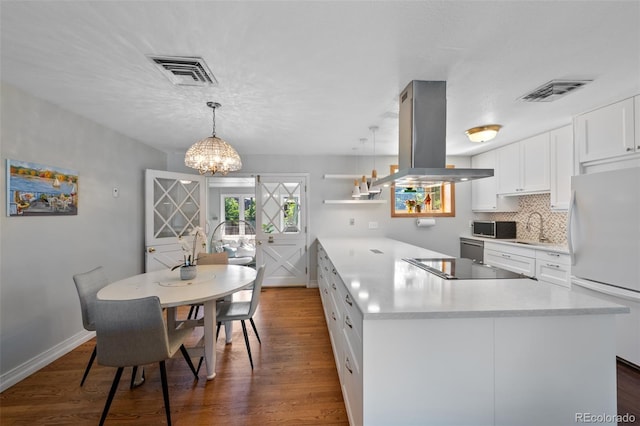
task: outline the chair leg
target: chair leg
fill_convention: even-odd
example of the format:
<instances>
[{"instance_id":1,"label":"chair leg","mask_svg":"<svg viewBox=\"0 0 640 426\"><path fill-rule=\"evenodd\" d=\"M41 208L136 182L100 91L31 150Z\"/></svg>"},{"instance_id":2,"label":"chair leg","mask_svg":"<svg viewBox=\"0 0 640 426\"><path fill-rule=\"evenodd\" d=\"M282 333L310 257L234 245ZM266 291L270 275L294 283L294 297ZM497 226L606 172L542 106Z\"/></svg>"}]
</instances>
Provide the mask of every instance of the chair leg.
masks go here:
<instances>
[{"instance_id":1,"label":"chair leg","mask_svg":"<svg viewBox=\"0 0 640 426\"><path fill-rule=\"evenodd\" d=\"M261 345L261 342L257 329L253 320L253 318L250 318L250 322L252 326L258 340Z\"/></svg>"},{"instance_id":2,"label":"chair leg","mask_svg":"<svg viewBox=\"0 0 640 426\"><path fill-rule=\"evenodd\" d=\"M187 318L188 319L192 319L192 315L194 311L195 307L195 305L191 305Z\"/></svg>"},{"instance_id":3,"label":"chair leg","mask_svg":"<svg viewBox=\"0 0 640 426\"><path fill-rule=\"evenodd\" d=\"M221 322L217 322L216 335L216 342L217 340L219 335L221 324Z\"/></svg>"},{"instance_id":4,"label":"chair leg","mask_svg":"<svg viewBox=\"0 0 640 426\"><path fill-rule=\"evenodd\" d=\"M138 367L139 366L133 366L132 371L130 383L130 389L133 389L134 387L135 377L137 373Z\"/></svg>"},{"instance_id":5,"label":"chair leg","mask_svg":"<svg viewBox=\"0 0 640 426\"><path fill-rule=\"evenodd\" d=\"M254 369L253 364L251 352L250 345L247 332L246 325L244 320L241 320L241 323L243 331L245 342L247 349L249 357L252 370Z\"/></svg>"},{"instance_id":6,"label":"chair leg","mask_svg":"<svg viewBox=\"0 0 640 426\"><path fill-rule=\"evenodd\" d=\"M197 319L200 307L200 305L196 305L195 308L195 312L194 319Z\"/></svg>"},{"instance_id":7,"label":"chair leg","mask_svg":"<svg viewBox=\"0 0 640 426\"><path fill-rule=\"evenodd\" d=\"M180 350L187 363L188 364L196 379L198 379L198 373L195 368L190 357L188 352L184 345L180 345Z\"/></svg>"},{"instance_id":8,"label":"chair leg","mask_svg":"<svg viewBox=\"0 0 640 426\"><path fill-rule=\"evenodd\" d=\"M80 386L82 387L86 379L94 361L96 357L97 352L97 348L95 345L89 361L86 367Z\"/></svg>"},{"instance_id":9,"label":"chair leg","mask_svg":"<svg viewBox=\"0 0 640 426\"><path fill-rule=\"evenodd\" d=\"M168 388L165 361L159 361L160 368L162 385L164 401L165 409L167 420L168 426L171 426L171 419L170 408Z\"/></svg>"},{"instance_id":10,"label":"chair leg","mask_svg":"<svg viewBox=\"0 0 640 426\"><path fill-rule=\"evenodd\" d=\"M200 357L200 359L198 365L196 369L196 375L198 374L204 359L204 357Z\"/></svg>"},{"instance_id":11,"label":"chair leg","mask_svg":"<svg viewBox=\"0 0 640 426\"><path fill-rule=\"evenodd\" d=\"M106 418L111 404L117 388L119 382L124 369L124 367L118 367L106 402L100 421L99 425L102 426Z\"/></svg>"}]
</instances>

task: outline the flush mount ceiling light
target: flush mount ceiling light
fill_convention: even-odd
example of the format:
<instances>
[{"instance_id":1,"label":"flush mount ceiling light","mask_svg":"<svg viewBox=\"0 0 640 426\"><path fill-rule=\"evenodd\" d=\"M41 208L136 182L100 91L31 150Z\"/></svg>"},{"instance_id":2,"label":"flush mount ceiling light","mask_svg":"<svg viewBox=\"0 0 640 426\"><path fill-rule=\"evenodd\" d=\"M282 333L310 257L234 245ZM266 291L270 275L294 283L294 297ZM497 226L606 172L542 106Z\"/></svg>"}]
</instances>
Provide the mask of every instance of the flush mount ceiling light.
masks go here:
<instances>
[{"instance_id":1,"label":"flush mount ceiling light","mask_svg":"<svg viewBox=\"0 0 640 426\"><path fill-rule=\"evenodd\" d=\"M470 141L475 142L485 142L495 138L502 125L492 124L492 125L488 125L476 127L466 130L465 134L466 133Z\"/></svg>"},{"instance_id":2,"label":"flush mount ceiling light","mask_svg":"<svg viewBox=\"0 0 640 426\"><path fill-rule=\"evenodd\" d=\"M200 174L205 174L209 173L212 175L219 173L225 175L231 171L241 170L242 164L240 157L234 148L226 142L216 136L215 123L215 112L221 105L215 102L207 102L207 106L213 109L213 129L212 136L201 140L192 145L187 151L185 155L185 165L198 170Z\"/></svg>"}]
</instances>

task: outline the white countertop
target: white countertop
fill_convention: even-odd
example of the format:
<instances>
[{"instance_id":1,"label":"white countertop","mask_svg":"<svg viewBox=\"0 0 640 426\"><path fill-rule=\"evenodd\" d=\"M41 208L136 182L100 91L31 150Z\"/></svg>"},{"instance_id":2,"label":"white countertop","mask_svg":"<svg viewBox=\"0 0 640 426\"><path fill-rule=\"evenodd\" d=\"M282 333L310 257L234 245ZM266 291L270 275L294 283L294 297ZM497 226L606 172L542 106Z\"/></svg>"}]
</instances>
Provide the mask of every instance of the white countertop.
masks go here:
<instances>
[{"instance_id":1,"label":"white countertop","mask_svg":"<svg viewBox=\"0 0 640 426\"><path fill-rule=\"evenodd\" d=\"M321 238L320 242L365 319L463 318L482 317L574 315L595 314L613 314L630 312L628 308L584 295L556 286L529 279L459 280L446 280L405 262L401 258L422 257L450 257L440 253L386 238Z\"/></svg>"}]
</instances>

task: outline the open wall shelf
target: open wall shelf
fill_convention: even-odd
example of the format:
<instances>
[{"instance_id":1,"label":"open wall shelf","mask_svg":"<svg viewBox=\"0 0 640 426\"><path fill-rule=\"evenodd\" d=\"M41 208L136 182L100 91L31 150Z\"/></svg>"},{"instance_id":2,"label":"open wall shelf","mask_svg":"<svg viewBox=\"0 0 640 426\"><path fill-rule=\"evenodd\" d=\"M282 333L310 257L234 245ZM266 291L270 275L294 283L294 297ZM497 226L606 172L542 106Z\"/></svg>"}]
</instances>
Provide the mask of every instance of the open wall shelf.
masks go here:
<instances>
[{"instance_id":1,"label":"open wall shelf","mask_svg":"<svg viewBox=\"0 0 640 426\"><path fill-rule=\"evenodd\" d=\"M387 200L383 199L369 200L355 200L352 199L348 200L324 200L324 204L386 204Z\"/></svg>"}]
</instances>

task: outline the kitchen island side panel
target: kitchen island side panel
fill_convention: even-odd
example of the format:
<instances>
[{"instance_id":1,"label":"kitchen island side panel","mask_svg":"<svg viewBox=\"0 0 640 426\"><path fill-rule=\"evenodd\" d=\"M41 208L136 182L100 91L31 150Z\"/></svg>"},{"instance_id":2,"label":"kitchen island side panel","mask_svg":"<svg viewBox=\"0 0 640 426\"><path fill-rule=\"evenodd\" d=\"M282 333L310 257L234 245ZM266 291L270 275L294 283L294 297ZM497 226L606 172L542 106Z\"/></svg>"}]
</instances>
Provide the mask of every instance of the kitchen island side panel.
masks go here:
<instances>
[{"instance_id":1,"label":"kitchen island side panel","mask_svg":"<svg viewBox=\"0 0 640 426\"><path fill-rule=\"evenodd\" d=\"M493 401L494 387L493 318L477 318L473 319L453 318L449 319L380 320L365 320L363 326L363 425L440 425L494 425Z\"/></svg>"},{"instance_id":2,"label":"kitchen island side panel","mask_svg":"<svg viewBox=\"0 0 640 426\"><path fill-rule=\"evenodd\" d=\"M616 364L615 352L614 315L576 315L578 316L496 318L495 335L495 381L496 425L515 426L564 425L584 423L587 415L607 415L600 424L616 425L615 417L617 410Z\"/></svg>"}]
</instances>

